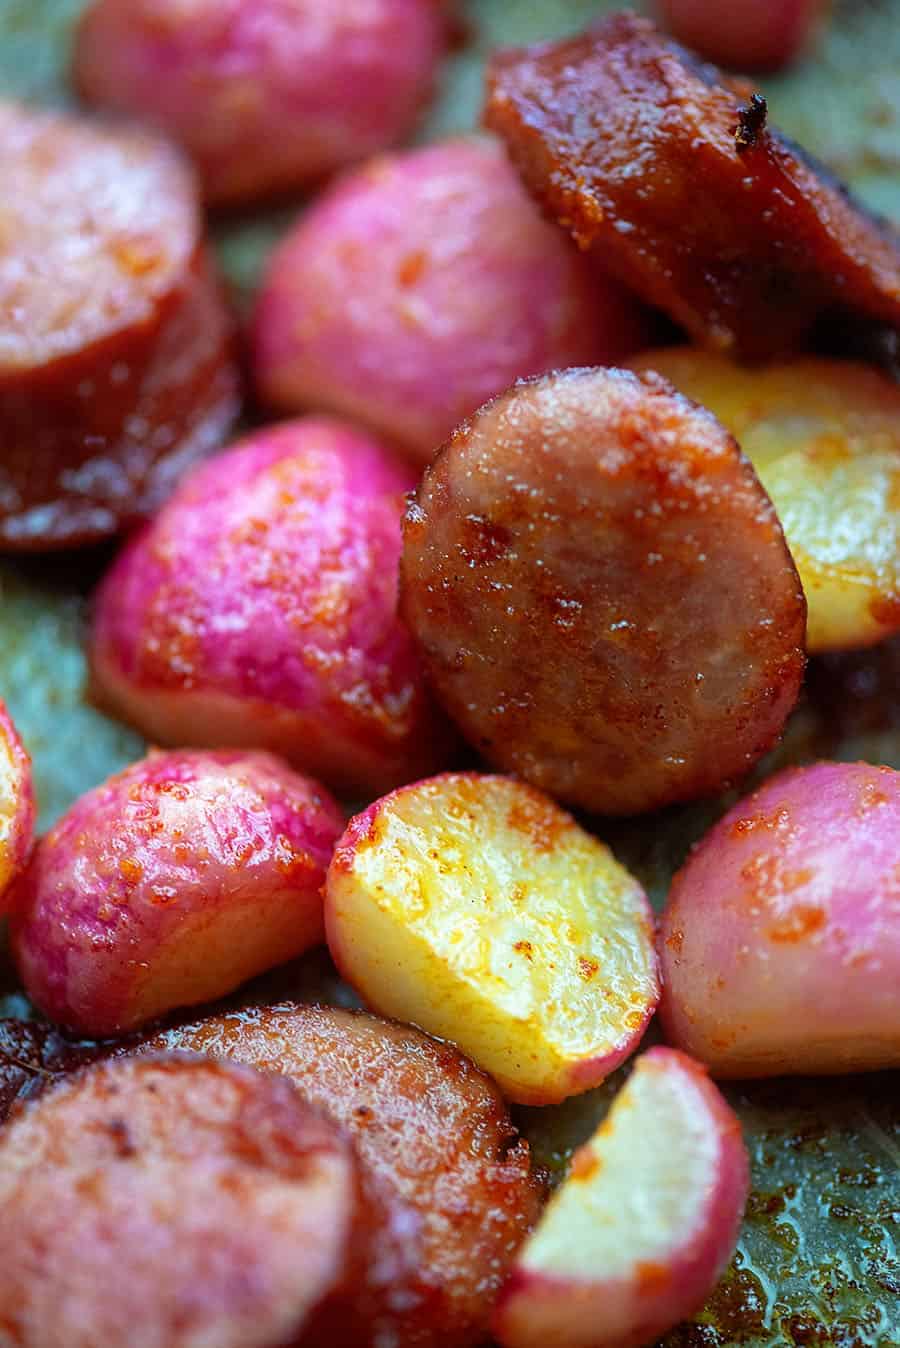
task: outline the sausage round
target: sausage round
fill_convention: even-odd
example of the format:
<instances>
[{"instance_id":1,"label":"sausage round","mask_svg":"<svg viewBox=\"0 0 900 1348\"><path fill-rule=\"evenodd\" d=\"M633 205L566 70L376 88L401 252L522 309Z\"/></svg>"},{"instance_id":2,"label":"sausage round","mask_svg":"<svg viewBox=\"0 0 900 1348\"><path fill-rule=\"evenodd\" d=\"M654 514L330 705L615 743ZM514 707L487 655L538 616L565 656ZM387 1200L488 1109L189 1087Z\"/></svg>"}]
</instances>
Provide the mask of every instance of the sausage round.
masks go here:
<instances>
[{"instance_id":1,"label":"sausage round","mask_svg":"<svg viewBox=\"0 0 900 1348\"><path fill-rule=\"evenodd\" d=\"M603 813L634 813L713 791L745 771L776 739L799 691L804 665L805 599L777 517L752 468L721 424L657 376L583 368L516 385L457 430L429 470L407 515L401 570L401 607L424 652L435 689L468 738L490 761L572 804Z\"/></svg>"},{"instance_id":2,"label":"sausage round","mask_svg":"<svg viewBox=\"0 0 900 1348\"><path fill-rule=\"evenodd\" d=\"M368 1217L351 1143L338 1127L304 1104L290 1084L233 1065L182 1058L94 1064L15 1112L0 1135L0 1317L4 1341L22 1348L81 1348L127 1343L134 1348L189 1348L214 1343L217 1348L295 1348L317 1341L317 1321L338 1329L338 1305L358 1269L357 1251L368 1237Z\"/></svg>"},{"instance_id":3,"label":"sausage round","mask_svg":"<svg viewBox=\"0 0 900 1348\"><path fill-rule=\"evenodd\" d=\"M107 536L156 507L185 467L218 445L236 413L237 384L230 353L231 326L210 269L192 175L172 148L144 130L108 127L11 103L0 103L0 173L4 198L0 246L0 430L0 547L24 550L67 546Z\"/></svg>"},{"instance_id":4,"label":"sausage round","mask_svg":"<svg viewBox=\"0 0 900 1348\"><path fill-rule=\"evenodd\" d=\"M506 1107L495 1085L453 1046L431 1039L415 1029L356 1012L286 1003L214 1016L160 1032L139 1047L141 1052L177 1049L205 1053L289 1076L305 1098L343 1124L353 1137L368 1176L383 1231L373 1242L389 1252L383 1268L370 1271L376 1303L375 1319L385 1342L401 1342L405 1348L451 1348L483 1341L492 1304L514 1254L537 1215L541 1188L530 1170L528 1143L518 1140ZM393 1257L404 1208L414 1216L414 1265L399 1271Z\"/></svg>"},{"instance_id":5,"label":"sausage round","mask_svg":"<svg viewBox=\"0 0 900 1348\"><path fill-rule=\"evenodd\" d=\"M627 12L616 14L581 35L554 43L496 54L488 76L487 124L502 136L525 181L537 198L610 272L708 346L760 359L796 347L819 318L860 319L900 327L900 243L893 228L869 215L825 170L766 124L766 104L745 81L729 81L659 34L648 20Z\"/></svg>"}]
</instances>

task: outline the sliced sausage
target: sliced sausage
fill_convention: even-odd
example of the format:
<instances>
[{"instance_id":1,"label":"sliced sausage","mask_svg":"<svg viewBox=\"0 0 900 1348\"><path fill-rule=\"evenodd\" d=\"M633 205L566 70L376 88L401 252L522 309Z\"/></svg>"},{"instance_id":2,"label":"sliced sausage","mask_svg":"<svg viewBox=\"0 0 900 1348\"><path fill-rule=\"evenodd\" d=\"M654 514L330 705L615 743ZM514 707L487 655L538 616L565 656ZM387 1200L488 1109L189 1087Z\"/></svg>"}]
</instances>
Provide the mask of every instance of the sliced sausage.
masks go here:
<instances>
[{"instance_id":1,"label":"sliced sausage","mask_svg":"<svg viewBox=\"0 0 900 1348\"><path fill-rule=\"evenodd\" d=\"M622 12L582 34L556 43L498 53L489 69L486 123L504 138L512 158L535 196L610 272L708 346L758 359L795 347L819 318L852 317L900 328L900 243L894 230L867 213L828 172L766 123L766 106L747 83L727 80L660 35L648 20Z\"/></svg>"},{"instance_id":2,"label":"sliced sausage","mask_svg":"<svg viewBox=\"0 0 900 1348\"><path fill-rule=\"evenodd\" d=\"M236 410L236 378L230 354L231 330L203 243L202 223L192 176L173 149L149 133L97 124L0 102L0 179L4 183L0 234L0 548L33 549L71 545L107 536L157 506L186 466L220 444Z\"/></svg>"},{"instance_id":3,"label":"sliced sausage","mask_svg":"<svg viewBox=\"0 0 900 1348\"><path fill-rule=\"evenodd\" d=\"M751 466L719 422L656 375L597 369L567 371L517 385L460 427L426 474L406 521L401 573L403 611L424 652L436 691L469 739L490 761L571 803L602 813L633 813L711 792L746 770L775 741L798 694L804 663L805 599L777 517Z\"/></svg>"},{"instance_id":4,"label":"sliced sausage","mask_svg":"<svg viewBox=\"0 0 900 1348\"><path fill-rule=\"evenodd\" d=\"M325 1110L351 1132L367 1172L385 1235L374 1243L385 1252L381 1267L371 1270L369 1291L376 1293L378 1342L414 1348L448 1348L482 1342L493 1301L517 1248L537 1216L541 1188L530 1172L528 1144L518 1139L497 1087L454 1047L429 1038L417 1030L362 1013L285 1003L218 1015L158 1033L139 1047L143 1053L175 1048L214 1055L290 1076L306 1099ZM417 1222L406 1234L415 1241L415 1266L404 1270L396 1257L405 1209Z\"/></svg>"},{"instance_id":5,"label":"sliced sausage","mask_svg":"<svg viewBox=\"0 0 900 1348\"><path fill-rule=\"evenodd\" d=\"M85 1348L126 1343L132 1348L294 1348L324 1341L319 1324L330 1324L334 1343L356 1341L338 1333L337 1307L357 1269L356 1247L368 1232L353 1148L343 1131L305 1104L288 1083L231 1064L161 1058L93 1065L15 1112L0 1136L0 1340L21 1348Z\"/></svg>"}]
</instances>

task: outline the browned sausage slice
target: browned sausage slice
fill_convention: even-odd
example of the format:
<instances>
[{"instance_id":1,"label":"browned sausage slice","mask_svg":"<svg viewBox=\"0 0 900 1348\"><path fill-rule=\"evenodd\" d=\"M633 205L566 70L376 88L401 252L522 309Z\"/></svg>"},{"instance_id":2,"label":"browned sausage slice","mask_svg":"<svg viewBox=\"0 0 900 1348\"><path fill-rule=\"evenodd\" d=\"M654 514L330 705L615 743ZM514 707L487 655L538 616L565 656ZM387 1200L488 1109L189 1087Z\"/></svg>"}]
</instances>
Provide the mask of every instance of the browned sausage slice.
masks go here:
<instances>
[{"instance_id":1,"label":"browned sausage slice","mask_svg":"<svg viewBox=\"0 0 900 1348\"><path fill-rule=\"evenodd\" d=\"M140 130L107 127L63 115L0 102L0 399L0 547L24 549L70 545L105 536L155 507L185 467L221 442L236 412L236 378L230 355L231 327L209 267L193 178L175 151L155 136Z\"/></svg>"},{"instance_id":2,"label":"browned sausage slice","mask_svg":"<svg viewBox=\"0 0 900 1348\"><path fill-rule=\"evenodd\" d=\"M583 34L563 41L499 53L489 67L486 124L502 136L526 183L549 212L614 275L708 346L757 358L793 348L821 316L848 315L900 328L900 247L896 234L854 202L840 184L784 137L765 125L765 103L751 101L752 86L720 75L659 34L648 20L625 13L613 15Z\"/></svg>"},{"instance_id":3,"label":"browned sausage slice","mask_svg":"<svg viewBox=\"0 0 900 1348\"><path fill-rule=\"evenodd\" d=\"M289 1083L238 1066L195 1059L150 1058L95 1065L66 1080L13 1114L0 1134L0 1341L22 1348L91 1348L127 1344L132 1348L291 1348L323 1341L317 1326L333 1320L356 1267L355 1247L367 1220L353 1148L342 1130L304 1103ZM335 1331L331 1344L357 1341Z\"/></svg>"},{"instance_id":4,"label":"browned sausage slice","mask_svg":"<svg viewBox=\"0 0 900 1348\"><path fill-rule=\"evenodd\" d=\"M353 1136L370 1182L381 1221L381 1235L374 1240L385 1259L369 1274L380 1343L398 1343L407 1348L453 1348L482 1342L493 1301L515 1252L537 1215L541 1189L531 1173L527 1143L518 1139L505 1105L493 1083L453 1046L436 1041L415 1030L362 1013L287 1003L218 1015L161 1032L147 1041L140 1050L180 1049L220 1056L259 1068L288 1074L306 1098L343 1124ZM414 1267L403 1269L402 1225L404 1211L416 1220L404 1243L415 1251Z\"/></svg>"},{"instance_id":5,"label":"browned sausage slice","mask_svg":"<svg viewBox=\"0 0 900 1348\"><path fill-rule=\"evenodd\" d=\"M777 517L751 466L722 425L656 375L583 368L520 383L459 428L427 472L407 516L401 571L403 611L420 642L437 692L470 741L493 762L568 802L602 813L633 813L711 792L746 771L776 739L799 691L804 664L805 599Z\"/></svg>"}]
</instances>

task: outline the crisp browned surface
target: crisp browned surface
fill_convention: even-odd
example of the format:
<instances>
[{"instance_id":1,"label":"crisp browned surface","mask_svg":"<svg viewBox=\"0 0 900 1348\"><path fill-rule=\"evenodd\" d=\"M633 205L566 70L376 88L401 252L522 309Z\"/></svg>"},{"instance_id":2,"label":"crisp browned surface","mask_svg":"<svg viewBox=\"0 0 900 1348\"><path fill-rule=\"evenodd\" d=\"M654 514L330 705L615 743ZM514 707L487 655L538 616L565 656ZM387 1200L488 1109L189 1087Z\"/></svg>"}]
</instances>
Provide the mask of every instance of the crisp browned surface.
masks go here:
<instances>
[{"instance_id":1,"label":"crisp browned surface","mask_svg":"<svg viewBox=\"0 0 900 1348\"><path fill-rule=\"evenodd\" d=\"M28 1022L16 1019L0 1019L0 1125L16 1101L35 1096L59 1077L90 1061L97 1051L93 1045L82 1045L67 1039L53 1027L43 1022Z\"/></svg>"},{"instance_id":2,"label":"crisp browned surface","mask_svg":"<svg viewBox=\"0 0 900 1348\"><path fill-rule=\"evenodd\" d=\"M739 150L734 133L753 86L727 79L660 35L648 20L623 12L568 40L496 54L489 69L486 124L502 136L513 159L535 196L608 270L708 346L762 358L795 347L818 318L840 314L900 327L900 245L894 232L871 217L822 169L776 132L762 128L751 145Z\"/></svg>"},{"instance_id":3,"label":"crisp browned surface","mask_svg":"<svg viewBox=\"0 0 900 1348\"><path fill-rule=\"evenodd\" d=\"M236 379L230 356L230 326L204 250L201 218L192 176L173 149L152 134L128 128L111 128L62 115L0 102L0 445L0 546L25 549L68 544L106 535L159 503L182 468L221 442L236 408Z\"/></svg>"},{"instance_id":4,"label":"crisp browned surface","mask_svg":"<svg viewBox=\"0 0 900 1348\"><path fill-rule=\"evenodd\" d=\"M719 422L656 376L605 370L575 370L517 385L457 430L425 477L406 518L402 576L402 608L424 651L437 692L466 735L492 762L587 810L630 814L709 792L746 771L777 737L798 693L804 665L805 600L775 512L747 460Z\"/></svg>"},{"instance_id":5,"label":"crisp browned surface","mask_svg":"<svg viewBox=\"0 0 900 1348\"><path fill-rule=\"evenodd\" d=\"M291 1348L316 1342L356 1342L344 1321L332 1318L345 1299L347 1279L357 1276L357 1242L368 1237L368 1217L352 1148L343 1131L304 1103L288 1083L228 1064L171 1058L95 1064L13 1113L0 1136L0 1342L22 1348L91 1348L127 1343L132 1348Z\"/></svg>"},{"instance_id":6,"label":"crisp browned surface","mask_svg":"<svg viewBox=\"0 0 900 1348\"><path fill-rule=\"evenodd\" d=\"M4 1118L15 1101L28 1093L30 1083L35 1077L40 1083L44 1077L43 1061L45 1044L51 1032L47 1027L16 1020L2 1020L0 1024L0 1123Z\"/></svg>"},{"instance_id":7,"label":"crisp browned surface","mask_svg":"<svg viewBox=\"0 0 900 1348\"><path fill-rule=\"evenodd\" d=\"M416 1030L361 1013L286 1003L218 1015L161 1032L141 1046L141 1051L179 1049L216 1055L290 1076L306 1099L324 1109L351 1132L366 1170L383 1230L374 1242L383 1263L370 1271L370 1289L375 1295L375 1318L387 1344L395 1333L405 1348L448 1348L482 1341L493 1301L517 1248L536 1217L541 1189L530 1173L528 1145L518 1139L496 1086L455 1048L429 1038ZM403 1267L412 1252L413 1267Z\"/></svg>"}]
</instances>

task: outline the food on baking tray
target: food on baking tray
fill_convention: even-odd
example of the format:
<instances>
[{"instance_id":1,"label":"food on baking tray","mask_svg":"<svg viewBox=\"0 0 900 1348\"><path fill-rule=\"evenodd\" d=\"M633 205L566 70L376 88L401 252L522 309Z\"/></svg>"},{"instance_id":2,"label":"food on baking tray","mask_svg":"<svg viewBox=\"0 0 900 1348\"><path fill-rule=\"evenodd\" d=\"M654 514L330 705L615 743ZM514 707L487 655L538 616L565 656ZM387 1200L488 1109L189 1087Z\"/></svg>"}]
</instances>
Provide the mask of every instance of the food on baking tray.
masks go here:
<instances>
[{"instance_id":1,"label":"food on baking tray","mask_svg":"<svg viewBox=\"0 0 900 1348\"><path fill-rule=\"evenodd\" d=\"M594 1137L574 1154L570 1170L516 1261L495 1313L494 1332L503 1348L630 1348L647 1343L701 1306L733 1255L749 1186L749 1167L739 1122L705 1072L688 1057L670 1049L655 1047L642 1056Z\"/></svg>"},{"instance_id":2,"label":"food on baking tray","mask_svg":"<svg viewBox=\"0 0 900 1348\"><path fill-rule=\"evenodd\" d=\"M670 1040L708 1065L715 1076L738 1077L856 1071L900 1066L900 868L900 773L889 768L858 764L821 763L780 773L735 807L708 833L673 882L661 926L660 951L664 982L662 1020Z\"/></svg>"},{"instance_id":3,"label":"food on baking tray","mask_svg":"<svg viewBox=\"0 0 900 1348\"><path fill-rule=\"evenodd\" d=\"M90 681L94 702L164 746L83 795L35 844L30 760L0 702L0 1348L571 1348L647 1348L651 1342L838 1333L804 1314L803 1266L765 1260L850 1214L836 1135L806 1163L803 1092L749 1083L733 1093L775 1194L759 1188L731 1269L750 1178L739 1122L710 1078L900 1069L900 772L828 760L767 777L779 764L853 756L894 761L894 660L900 640L900 393L861 356L897 364L900 323L899 237L770 125L765 98L625 12L573 37L490 57L485 122L491 131L383 154L414 128L456 27L454 0L85 0L74 28L74 83L98 110L145 118L149 128L0 103L0 550L55 549L131 532L87 614ZM771 69L805 49L820 0L703 10L706 0L661 0L662 18L700 52L748 69ZM214 217L212 237L247 307L245 362L256 392L239 441L220 451L239 406L232 327L208 259L201 204L239 206L312 187L351 165L300 217ZM12 620L8 695L34 748L44 816L67 788L52 780L52 671L25 690ZM881 1242L868 1207L856 1239L812 1283L846 1281L886 1324ZM26 658L76 656L47 624ZM877 1103L843 1136L882 1145ZM253 294L259 242L283 229ZM794 1225L760 1231L784 1193ZM80 589L108 556L86 554L70 587ZM69 569L66 559L36 564L41 587ZM859 1184L883 1175L861 1145ZM669 885L688 841L719 817ZM643 886L665 907L657 925Z\"/></svg>"},{"instance_id":4,"label":"food on baking tray","mask_svg":"<svg viewBox=\"0 0 900 1348\"><path fill-rule=\"evenodd\" d=\"M56 1022L81 1033L102 1036L133 1028L171 1009L220 997L253 975L292 958L323 939L321 887L344 818L325 790L266 753L178 751L153 753L79 799L41 841L11 894L11 941L23 983L34 1002Z\"/></svg>"},{"instance_id":5,"label":"food on baking tray","mask_svg":"<svg viewBox=\"0 0 900 1348\"><path fill-rule=\"evenodd\" d=\"M328 946L339 969L373 1007L456 1042L496 1079L509 1099L536 1105L556 1102L597 1085L637 1047L658 997L652 914L641 887L607 849L543 794L511 778L466 773L445 775L397 790L352 820L329 867L326 896Z\"/></svg>"},{"instance_id":6,"label":"food on baking tray","mask_svg":"<svg viewBox=\"0 0 900 1348\"><path fill-rule=\"evenodd\" d=\"M377 1342L428 1348L459 1348L482 1341L493 1302L514 1254L537 1215L542 1188L530 1170L528 1145L518 1137L496 1086L451 1045L434 1040L412 1028L365 1014L282 1002L232 1013L223 1013L161 1031L138 1046L138 1051L183 1050L213 1055L289 1076L305 1098L347 1128L357 1145L376 1217L375 1260L358 1295L368 1299Z\"/></svg>"},{"instance_id":7,"label":"food on baking tray","mask_svg":"<svg viewBox=\"0 0 900 1348\"><path fill-rule=\"evenodd\" d=\"M868 214L830 174L767 124L765 101L745 82L727 79L660 35L648 20L624 11L581 34L557 43L496 53L490 67L486 122L503 138L527 185L547 210L615 276L709 347L756 358L795 349L818 320L863 320L900 328L900 242L894 228Z\"/></svg>"},{"instance_id":8,"label":"food on baking tray","mask_svg":"<svg viewBox=\"0 0 900 1348\"><path fill-rule=\"evenodd\" d=\"M0 546L6 550L60 547L108 536L158 506L184 468L219 445L236 412L236 376L230 357L231 327L210 269L192 175L172 148L144 130L106 127L66 115L4 102L0 104L0 179L3 185L3 225L0 246Z\"/></svg>"},{"instance_id":9,"label":"food on baking tray","mask_svg":"<svg viewBox=\"0 0 900 1348\"><path fill-rule=\"evenodd\" d=\"M415 643L396 615L400 518L414 476L383 444L348 424L308 418L259 431L191 476L143 534L130 544L112 567L97 597L91 654L95 697L159 742L208 745L240 744L271 748L340 791L371 795L445 765L454 738L430 697Z\"/></svg>"},{"instance_id":10,"label":"food on baking tray","mask_svg":"<svg viewBox=\"0 0 900 1348\"><path fill-rule=\"evenodd\" d=\"M0 915L5 911L7 889L28 859L34 831L35 805L30 760L15 726L4 703L0 700Z\"/></svg>"},{"instance_id":11,"label":"food on baking tray","mask_svg":"<svg viewBox=\"0 0 900 1348\"><path fill-rule=\"evenodd\" d=\"M810 653L870 645L900 630L900 387L876 369L852 362L805 357L757 368L742 367L717 354L684 346L646 352L629 364L637 370L655 370L716 415L739 442L772 498L801 578L808 603L807 648Z\"/></svg>"},{"instance_id":12,"label":"food on baking tray","mask_svg":"<svg viewBox=\"0 0 900 1348\"><path fill-rule=\"evenodd\" d=\"M93 0L75 32L74 79L80 91L90 102L141 117L165 130L189 152L198 167L207 200L217 204L245 203L311 184L343 166L397 142L412 130L429 95L449 36L449 16L440 0L371 0L351 4L325 0L173 0Z\"/></svg>"},{"instance_id":13,"label":"food on baking tray","mask_svg":"<svg viewBox=\"0 0 900 1348\"><path fill-rule=\"evenodd\" d=\"M288 234L270 260L257 303L253 341L255 377L262 397L278 409L326 408L351 416L394 439L416 461L427 463L458 422L517 378L557 367L618 359L645 345L647 329L638 304L597 272L560 231L541 218L499 146L489 140L455 140L373 161L323 195Z\"/></svg>"},{"instance_id":14,"label":"food on baking tray","mask_svg":"<svg viewBox=\"0 0 900 1348\"><path fill-rule=\"evenodd\" d=\"M707 793L745 772L777 738L797 695L803 672L805 599L776 515L752 468L721 424L657 376L590 368L571 370L515 386L458 429L426 475L406 518L401 574L403 613L420 642L437 693L470 740L490 761L571 803L599 813L632 813Z\"/></svg>"},{"instance_id":15,"label":"food on baking tray","mask_svg":"<svg viewBox=\"0 0 900 1348\"><path fill-rule=\"evenodd\" d=\"M132 1348L306 1348L321 1344L356 1343L348 1295L364 1267L373 1226L352 1144L343 1130L305 1103L287 1081L230 1064L174 1058L146 1058L90 1066L19 1109L0 1133L0 1319L4 1341L20 1348L89 1348L126 1343Z\"/></svg>"}]
</instances>

